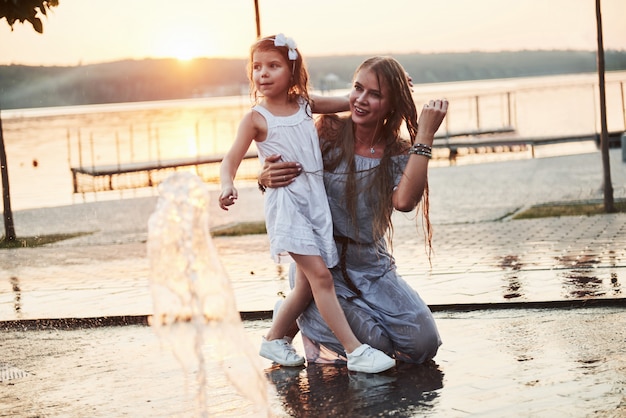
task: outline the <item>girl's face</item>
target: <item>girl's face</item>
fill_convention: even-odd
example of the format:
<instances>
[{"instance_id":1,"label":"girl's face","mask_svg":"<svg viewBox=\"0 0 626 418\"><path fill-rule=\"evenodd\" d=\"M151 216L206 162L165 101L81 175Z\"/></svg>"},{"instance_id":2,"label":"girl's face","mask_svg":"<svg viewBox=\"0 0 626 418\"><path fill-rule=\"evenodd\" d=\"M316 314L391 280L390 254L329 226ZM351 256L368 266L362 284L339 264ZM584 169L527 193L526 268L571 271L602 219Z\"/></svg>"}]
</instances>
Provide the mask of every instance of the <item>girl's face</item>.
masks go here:
<instances>
[{"instance_id":1,"label":"girl's face","mask_svg":"<svg viewBox=\"0 0 626 418\"><path fill-rule=\"evenodd\" d=\"M252 79L256 89L259 93L267 98L274 98L282 95L286 95L291 85L291 68L281 54L276 51L268 50L270 51L257 51L253 53L251 66L252 74Z\"/></svg>"},{"instance_id":2,"label":"girl's face","mask_svg":"<svg viewBox=\"0 0 626 418\"><path fill-rule=\"evenodd\" d=\"M353 88L349 96L349 103L352 116L352 120L356 125L371 126L382 126L382 121L388 116L391 106L389 96L389 89L385 84L379 85L376 74L370 69L365 68L358 71L354 79Z\"/></svg>"}]
</instances>

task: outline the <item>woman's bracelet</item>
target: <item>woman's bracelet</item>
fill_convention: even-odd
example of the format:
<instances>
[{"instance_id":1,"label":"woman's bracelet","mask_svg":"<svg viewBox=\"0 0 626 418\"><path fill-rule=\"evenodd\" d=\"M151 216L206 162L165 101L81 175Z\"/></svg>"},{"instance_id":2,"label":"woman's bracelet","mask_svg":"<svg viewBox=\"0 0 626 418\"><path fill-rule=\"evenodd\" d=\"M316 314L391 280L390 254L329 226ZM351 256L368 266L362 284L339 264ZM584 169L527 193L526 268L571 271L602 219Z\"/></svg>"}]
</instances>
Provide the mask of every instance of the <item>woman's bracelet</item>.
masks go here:
<instances>
[{"instance_id":1,"label":"woman's bracelet","mask_svg":"<svg viewBox=\"0 0 626 418\"><path fill-rule=\"evenodd\" d=\"M263 193L265 193L266 189L266 187L261 184L259 180L257 183L258 183L258 189Z\"/></svg>"},{"instance_id":2,"label":"woman's bracelet","mask_svg":"<svg viewBox=\"0 0 626 418\"><path fill-rule=\"evenodd\" d=\"M424 144L416 143L409 148L408 154L410 155L412 154L424 156L431 160L432 156L432 147L428 145Z\"/></svg>"}]
</instances>

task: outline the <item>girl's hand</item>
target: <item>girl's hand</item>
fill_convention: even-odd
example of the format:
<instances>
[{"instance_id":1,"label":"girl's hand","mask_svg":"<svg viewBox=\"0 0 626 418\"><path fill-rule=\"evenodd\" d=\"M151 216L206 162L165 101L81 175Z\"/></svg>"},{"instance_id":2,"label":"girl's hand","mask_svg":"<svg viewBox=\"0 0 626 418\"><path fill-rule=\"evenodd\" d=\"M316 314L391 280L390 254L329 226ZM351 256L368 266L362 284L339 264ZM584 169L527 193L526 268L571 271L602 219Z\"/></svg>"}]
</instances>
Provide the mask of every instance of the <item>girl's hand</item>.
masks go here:
<instances>
[{"instance_id":1,"label":"girl's hand","mask_svg":"<svg viewBox=\"0 0 626 418\"><path fill-rule=\"evenodd\" d=\"M227 187L223 188L219 198L219 205L221 209L228 211L228 206L233 205L238 197L238 193L235 187Z\"/></svg>"},{"instance_id":2,"label":"girl's hand","mask_svg":"<svg viewBox=\"0 0 626 418\"><path fill-rule=\"evenodd\" d=\"M448 102L445 98L441 100L430 100L428 104L425 104L419 117L418 122L418 131L417 138L421 137L420 142L428 140L428 145L431 145L435 135L447 113L448 107Z\"/></svg>"},{"instance_id":3,"label":"girl's hand","mask_svg":"<svg viewBox=\"0 0 626 418\"><path fill-rule=\"evenodd\" d=\"M292 183L297 176L301 173L302 169L299 163L295 162L280 162L281 156L279 155L273 155L267 157L258 178L259 184L264 187L275 188L287 186Z\"/></svg>"}]
</instances>

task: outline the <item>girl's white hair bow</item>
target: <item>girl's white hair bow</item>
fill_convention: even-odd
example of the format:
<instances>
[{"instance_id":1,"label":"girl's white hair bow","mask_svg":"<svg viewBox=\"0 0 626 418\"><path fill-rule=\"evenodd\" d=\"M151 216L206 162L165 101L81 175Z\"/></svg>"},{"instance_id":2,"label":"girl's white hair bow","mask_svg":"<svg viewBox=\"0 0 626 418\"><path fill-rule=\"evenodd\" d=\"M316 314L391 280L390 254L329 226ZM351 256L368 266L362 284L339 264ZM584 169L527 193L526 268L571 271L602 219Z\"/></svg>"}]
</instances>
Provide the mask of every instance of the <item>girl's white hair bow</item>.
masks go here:
<instances>
[{"instance_id":1,"label":"girl's white hair bow","mask_svg":"<svg viewBox=\"0 0 626 418\"><path fill-rule=\"evenodd\" d=\"M294 40L285 36L285 35L281 33L275 36L274 43L275 46L288 46L288 56L290 60L294 61L298 58L298 53L296 50L297 46Z\"/></svg>"}]
</instances>

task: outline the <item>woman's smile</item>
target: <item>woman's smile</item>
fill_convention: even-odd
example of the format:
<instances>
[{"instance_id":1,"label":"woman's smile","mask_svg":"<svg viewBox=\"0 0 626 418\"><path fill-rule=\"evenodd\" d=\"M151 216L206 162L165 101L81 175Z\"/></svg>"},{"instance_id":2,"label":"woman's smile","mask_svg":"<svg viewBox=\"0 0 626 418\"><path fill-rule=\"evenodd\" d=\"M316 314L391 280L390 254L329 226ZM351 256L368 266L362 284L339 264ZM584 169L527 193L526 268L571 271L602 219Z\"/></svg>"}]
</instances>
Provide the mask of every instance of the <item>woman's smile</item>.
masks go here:
<instances>
[{"instance_id":1,"label":"woman's smile","mask_svg":"<svg viewBox=\"0 0 626 418\"><path fill-rule=\"evenodd\" d=\"M358 124L374 124L384 119L389 112L390 104L388 98L388 87L384 84L380 83L375 73L368 69L363 69L356 74L354 81L354 85L349 97L350 108L352 113L353 121Z\"/></svg>"}]
</instances>

